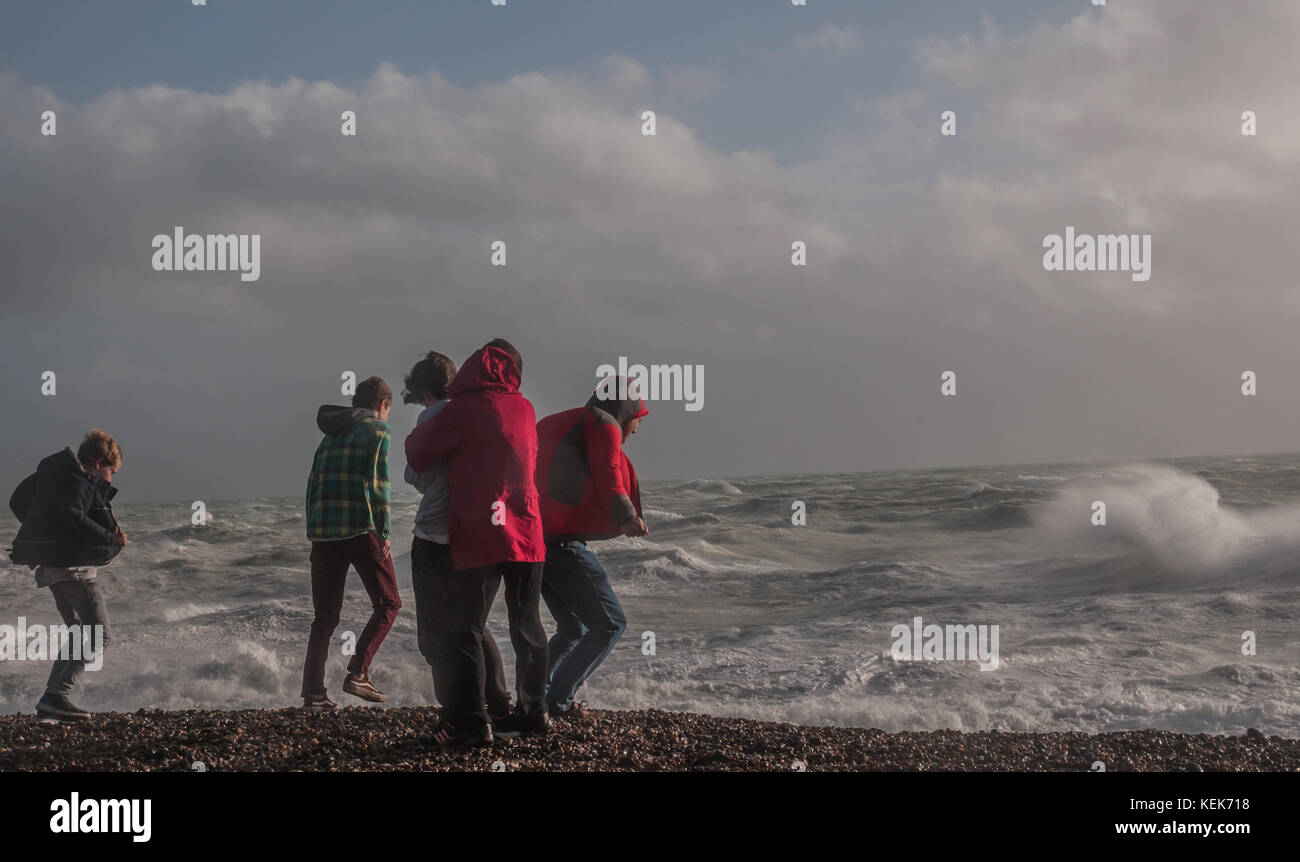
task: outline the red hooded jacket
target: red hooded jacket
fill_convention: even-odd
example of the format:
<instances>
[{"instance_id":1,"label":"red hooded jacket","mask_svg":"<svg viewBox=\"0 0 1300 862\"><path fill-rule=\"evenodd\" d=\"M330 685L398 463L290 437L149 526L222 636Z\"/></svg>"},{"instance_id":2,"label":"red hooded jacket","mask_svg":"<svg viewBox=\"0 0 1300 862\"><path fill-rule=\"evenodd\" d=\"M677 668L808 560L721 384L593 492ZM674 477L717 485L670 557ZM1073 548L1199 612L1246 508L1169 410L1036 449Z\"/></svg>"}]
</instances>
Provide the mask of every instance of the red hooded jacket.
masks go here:
<instances>
[{"instance_id":1,"label":"red hooded jacket","mask_svg":"<svg viewBox=\"0 0 1300 862\"><path fill-rule=\"evenodd\" d=\"M535 483L540 493L544 531L547 541L582 541L617 537L623 524L641 515L638 481L633 466L622 449L622 427L628 420L649 414L643 401L633 396L621 401L604 400L594 394L586 406L561 412L544 418L538 425L539 453Z\"/></svg>"},{"instance_id":2,"label":"red hooded jacket","mask_svg":"<svg viewBox=\"0 0 1300 862\"><path fill-rule=\"evenodd\" d=\"M506 562L543 562L545 551L538 495L533 482L537 452L536 420L532 404L518 392L520 377L512 357L496 347L484 347L467 359L449 387L450 402L431 419L414 429L404 442L408 464L418 473L437 461L448 461L449 501L448 526L454 568L460 570Z\"/></svg>"}]
</instances>

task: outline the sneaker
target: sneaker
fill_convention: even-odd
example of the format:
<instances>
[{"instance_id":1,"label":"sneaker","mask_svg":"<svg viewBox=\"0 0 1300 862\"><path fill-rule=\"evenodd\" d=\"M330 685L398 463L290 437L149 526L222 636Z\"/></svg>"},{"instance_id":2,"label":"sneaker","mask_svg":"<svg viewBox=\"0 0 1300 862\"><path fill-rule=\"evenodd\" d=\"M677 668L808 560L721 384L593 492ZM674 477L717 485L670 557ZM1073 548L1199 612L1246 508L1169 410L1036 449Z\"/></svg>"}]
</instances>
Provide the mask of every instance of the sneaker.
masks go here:
<instances>
[{"instance_id":1,"label":"sneaker","mask_svg":"<svg viewBox=\"0 0 1300 862\"><path fill-rule=\"evenodd\" d=\"M89 718L91 714L72 703L65 695L52 695L47 693L37 702L36 711L39 716L56 719L63 721L75 721Z\"/></svg>"},{"instance_id":2,"label":"sneaker","mask_svg":"<svg viewBox=\"0 0 1300 862\"><path fill-rule=\"evenodd\" d=\"M338 709L338 704L330 699L327 694L323 694L304 696L302 708L305 710L315 712L324 712Z\"/></svg>"},{"instance_id":3,"label":"sneaker","mask_svg":"<svg viewBox=\"0 0 1300 862\"><path fill-rule=\"evenodd\" d=\"M342 687L344 692L371 702L386 702L388 697L378 690L370 680L368 673L348 673Z\"/></svg>"},{"instance_id":4,"label":"sneaker","mask_svg":"<svg viewBox=\"0 0 1300 862\"><path fill-rule=\"evenodd\" d=\"M550 723L548 713L522 714L516 709L499 722L493 721L493 736L499 738L513 738L525 735L545 735L549 732Z\"/></svg>"},{"instance_id":5,"label":"sneaker","mask_svg":"<svg viewBox=\"0 0 1300 862\"><path fill-rule=\"evenodd\" d=\"M449 749L465 747L477 747L490 745L493 739L492 727L490 723L485 723L475 728L458 729L449 722L443 721L435 729L429 741L444 749Z\"/></svg>"}]
</instances>

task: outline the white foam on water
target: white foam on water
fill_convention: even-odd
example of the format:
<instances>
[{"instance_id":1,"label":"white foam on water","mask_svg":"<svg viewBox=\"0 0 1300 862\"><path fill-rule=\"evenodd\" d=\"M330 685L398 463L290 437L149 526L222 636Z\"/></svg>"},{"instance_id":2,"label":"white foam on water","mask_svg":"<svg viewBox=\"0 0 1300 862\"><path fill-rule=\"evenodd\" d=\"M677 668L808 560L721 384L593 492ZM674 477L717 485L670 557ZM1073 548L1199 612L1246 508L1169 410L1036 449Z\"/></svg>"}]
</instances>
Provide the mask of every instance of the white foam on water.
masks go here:
<instances>
[{"instance_id":1,"label":"white foam on water","mask_svg":"<svg viewBox=\"0 0 1300 862\"><path fill-rule=\"evenodd\" d=\"M1300 734L1300 645L1291 623L1300 613L1300 516L1294 470L1279 472L1277 462L1204 459L1188 470L1165 465L986 469L649 483L641 488L648 518L664 523L661 534L594 544L629 615L629 632L580 695L596 707L676 709L804 723L915 729L1110 730L1140 727L1231 733L1255 726L1267 733ZM133 545L100 575L115 633L102 672L87 674L75 700L92 709L273 707L297 703L311 609L300 498L221 502L222 532L188 538L188 503L118 508ZM990 673L954 663L898 662L889 657L890 627L919 615L937 624L1000 624L1001 668ZM430 674L416 647L408 560L398 559L405 608L375 661L374 679L398 707L432 701ZM1 623L58 621L49 591L35 588L29 571L17 568L0 581ZM31 712L49 669L44 663L15 663L0 669L0 710ZM341 632L363 627L370 605L357 579L350 575ZM394 502L394 534L404 552L415 506L405 496ZM789 525L788 500L819 500L805 527ZM508 665L513 661L499 602L491 623ZM326 676L336 697L347 659L335 649ZM1258 655L1241 655L1241 633L1249 628L1260 636ZM1094 499L1107 501L1107 527L1089 524ZM656 632L658 656L642 655L640 633ZM995 507L1023 507L1033 518L1002 518ZM1251 505L1225 506L1215 484Z\"/></svg>"},{"instance_id":2,"label":"white foam on water","mask_svg":"<svg viewBox=\"0 0 1300 862\"><path fill-rule=\"evenodd\" d=\"M1262 563L1291 561L1300 549L1300 505L1290 505L1262 511L1241 512L1222 506L1217 489L1203 478L1165 465L1141 464L1126 469L1115 479L1085 482L1061 489L1055 500L1034 513L1039 528L1059 538L1064 546L1092 545L1099 540L1117 540L1164 564L1168 569L1193 575L1218 573L1249 558ZM1106 525L1092 525L1093 504L1098 500L1106 506Z\"/></svg>"},{"instance_id":3,"label":"white foam on water","mask_svg":"<svg viewBox=\"0 0 1300 862\"><path fill-rule=\"evenodd\" d=\"M167 622L177 622L221 612L228 610L230 606L219 604L199 604L187 602L163 608L161 612L161 619Z\"/></svg>"},{"instance_id":4,"label":"white foam on water","mask_svg":"<svg viewBox=\"0 0 1300 862\"><path fill-rule=\"evenodd\" d=\"M646 519L665 520L678 520L683 518L683 515L673 512L647 507L643 507L643 515Z\"/></svg>"}]
</instances>

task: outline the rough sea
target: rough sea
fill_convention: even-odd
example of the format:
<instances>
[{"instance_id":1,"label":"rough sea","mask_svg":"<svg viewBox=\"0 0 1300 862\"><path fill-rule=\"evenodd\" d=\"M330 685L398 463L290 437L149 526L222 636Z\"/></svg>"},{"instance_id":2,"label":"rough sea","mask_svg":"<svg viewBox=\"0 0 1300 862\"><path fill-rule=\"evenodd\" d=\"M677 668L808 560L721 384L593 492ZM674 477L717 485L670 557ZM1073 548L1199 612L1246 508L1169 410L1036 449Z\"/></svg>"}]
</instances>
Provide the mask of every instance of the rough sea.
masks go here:
<instances>
[{"instance_id":1,"label":"rough sea","mask_svg":"<svg viewBox=\"0 0 1300 862\"><path fill-rule=\"evenodd\" d=\"M649 482L642 487L650 536L595 544L630 619L628 633L580 694L592 707L685 710L728 716L887 729L1113 730L1147 728L1197 732L1300 735L1300 455L1193 459L1141 464L1055 465ZM208 502L209 525L192 528L189 502L116 506L132 544L100 576L115 633L102 670L86 674L73 700L91 710L275 707L296 705L311 608L302 498ZM432 703L432 683L417 647L408 551L416 494L394 484L394 549L404 607L371 672L394 706ZM910 661L892 656L893 629L920 616L926 625L998 625L999 667L984 672L975 661ZM26 567L0 567L0 625L57 623L50 591L36 588ZM0 712L31 712L42 691L49 665L29 661L0 661ZM352 573L336 645L345 631L360 632L370 610L359 580ZM340 691L346 657L336 648L327 671L331 694L345 706L362 703ZM501 598L491 625L513 672ZM1093 501L1106 503L1106 525L1094 525ZM17 527L6 511L0 534L7 544ZM806 524L792 524L796 500L806 507Z\"/></svg>"}]
</instances>

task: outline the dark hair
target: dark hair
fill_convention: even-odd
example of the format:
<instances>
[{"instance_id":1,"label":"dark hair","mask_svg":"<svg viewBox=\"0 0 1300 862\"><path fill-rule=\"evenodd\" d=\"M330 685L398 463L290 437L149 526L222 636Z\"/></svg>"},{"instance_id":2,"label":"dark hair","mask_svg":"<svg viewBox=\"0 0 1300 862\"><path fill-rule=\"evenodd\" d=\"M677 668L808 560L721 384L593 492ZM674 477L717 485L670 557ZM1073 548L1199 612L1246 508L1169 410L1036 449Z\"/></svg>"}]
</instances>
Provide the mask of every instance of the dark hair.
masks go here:
<instances>
[{"instance_id":1,"label":"dark hair","mask_svg":"<svg viewBox=\"0 0 1300 862\"><path fill-rule=\"evenodd\" d=\"M352 406L369 409L386 400L391 403L393 393L388 384L379 377L371 377L357 384L355 393L352 398Z\"/></svg>"},{"instance_id":2,"label":"dark hair","mask_svg":"<svg viewBox=\"0 0 1300 862\"><path fill-rule=\"evenodd\" d=\"M442 401L445 397L457 372L456 364L448 357L436 351L430 351L426 356L415 364L404 380L403 402L408 404L421 403L425 394Z\"/></svg>"},{"instance_id":3,"label":"dark hair","mask_svg":"<svg viewBox=\"0 0 1300 862\"><path fill-rule=\"evenodd\" d=\"M514 361L521 380L523 375L523 362L522 357L518 350L508 341L502 338L495 338L487 343L484 347L495 347L505 352L511 356Z\"/></svg>"},{"instance_id":4,"label":"dark hair","mask_svg":"<svg viewBox=\"0 0 1300 862\"><path fill-rule=\"evenodd\" d=\"M121 468L123 457L121 449L113 437L106 432L96 428L87 433L77 451L77 460L89 471L97 461L102 461L107 464L115 471Z\"/></svg>"}]
</instances>

